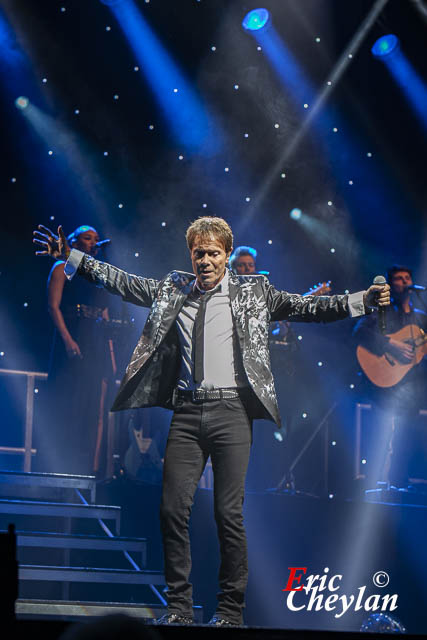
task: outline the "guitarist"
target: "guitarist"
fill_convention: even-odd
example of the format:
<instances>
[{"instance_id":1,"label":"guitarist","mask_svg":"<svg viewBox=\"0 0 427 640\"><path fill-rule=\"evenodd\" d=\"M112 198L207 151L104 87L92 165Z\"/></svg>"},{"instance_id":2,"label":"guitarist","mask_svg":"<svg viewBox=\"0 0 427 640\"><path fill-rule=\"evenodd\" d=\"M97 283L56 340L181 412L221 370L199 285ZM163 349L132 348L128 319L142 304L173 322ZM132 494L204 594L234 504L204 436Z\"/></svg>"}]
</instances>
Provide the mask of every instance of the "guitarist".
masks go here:
<instances>
[{"instance_id":1,"label":"guitarist","mask_svg":"<svg viewBox=\"0 0 427 640\"><path fill-rule=\"evenodd\" d=\"M404 341L395 335L406 326L408 334L419 332L418 328L427 333L427 314L413 305L410 288L413 283L412 272L410 268L400 265L394 265L387 270L387 280L390 285L391 303L385 311L386 335L382 335L379 329L377 312L367 315L356 324L353 334L358 345L378 356L389 355L399 365L412 365L400 381L391 386L383 384L380 378L375 385L367 370L363 376L363 386L368 399L381 409L387 412L389 418L394 425L392 439L388 446L393 451L389 479L394 484L402 486L407 483L409 459L412 455L411 448L414 448L414 437L413 426L419 410L427 408L427 357L423 358L419 364L415 364L415 348L410 340Z\"/></svg>"}]
</instances>

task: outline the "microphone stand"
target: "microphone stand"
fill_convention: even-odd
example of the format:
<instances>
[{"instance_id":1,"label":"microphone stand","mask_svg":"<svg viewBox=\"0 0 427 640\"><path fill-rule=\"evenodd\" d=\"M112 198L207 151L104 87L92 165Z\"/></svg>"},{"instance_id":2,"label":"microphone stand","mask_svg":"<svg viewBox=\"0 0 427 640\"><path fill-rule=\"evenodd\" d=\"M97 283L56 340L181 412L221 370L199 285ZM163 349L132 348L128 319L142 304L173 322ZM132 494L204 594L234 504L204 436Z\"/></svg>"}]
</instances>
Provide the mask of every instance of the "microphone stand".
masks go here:
<instances>
[{"instance_id":1,"label":"microphone stand","mask_svg":"<svg viewBox=\"0 0 427 640\"><path fill-rule=\"evenodd\" d=\"M277 485L278 486L268 491L286 493L293 495L306 495L314 497L320 497L315 495L297 490L295 486L295 481L293 472L298 463L313 441L316 436L327 422L329 417L338 405L338 401L335 401L324 416L294 459ZM323 490L326 496L328 492L328 480L327 476L328 472L327 461L325 458L324 464L325 468L324 469Z\"/></svg>"},{"instance_id":2,"label":"microphone stand","mask_svg":"<svg viewBox=\"0 0 427 640\"><path fill-rule=\"evenodd\" d=\"M421 291L417 289L413 289L415 290L411 290L415 293L420 304L426 312L427 314L427 305L424 301L421 296Z\"/></svg>"}]
</instances>

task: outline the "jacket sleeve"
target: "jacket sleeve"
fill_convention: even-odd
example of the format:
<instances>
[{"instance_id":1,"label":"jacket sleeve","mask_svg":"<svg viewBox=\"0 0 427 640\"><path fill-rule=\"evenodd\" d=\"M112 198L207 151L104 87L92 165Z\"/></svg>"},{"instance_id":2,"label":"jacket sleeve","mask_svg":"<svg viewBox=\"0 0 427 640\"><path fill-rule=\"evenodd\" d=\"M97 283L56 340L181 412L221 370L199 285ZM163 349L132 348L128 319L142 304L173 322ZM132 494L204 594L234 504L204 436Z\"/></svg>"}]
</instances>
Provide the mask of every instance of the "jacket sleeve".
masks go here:
<instances>
[{"instance_id":1,"label":"jacket sleeve","mask_svg":"<svg viewBox=\"0 0 427 640\"><path fill-rule=\"evenodd\" d=\"M355 317L364 315L365 311L363 300L364 291L353 294L326 296L304 296L283 291L279 291L265 279L265 284L267 304L271 317L271 321L284 320L303 322L330 322L349 317Z\"/></svg>"},{"instance_id":2,"label":"jacket sleeve","mask_svg":"<svg viewBox=\"0 0 427 640\"><path fill-rule=\"evenodd\" d=\"M150 307L155 299L158 289L159 281L130 274L116 267L104 262L99 261L92 257L77 250L73 249L64 268L65 275L70 280L76 273L97 286L103 288L112 294L119 295L124 301L145 307Z\"/></svg>"}]
</instances>

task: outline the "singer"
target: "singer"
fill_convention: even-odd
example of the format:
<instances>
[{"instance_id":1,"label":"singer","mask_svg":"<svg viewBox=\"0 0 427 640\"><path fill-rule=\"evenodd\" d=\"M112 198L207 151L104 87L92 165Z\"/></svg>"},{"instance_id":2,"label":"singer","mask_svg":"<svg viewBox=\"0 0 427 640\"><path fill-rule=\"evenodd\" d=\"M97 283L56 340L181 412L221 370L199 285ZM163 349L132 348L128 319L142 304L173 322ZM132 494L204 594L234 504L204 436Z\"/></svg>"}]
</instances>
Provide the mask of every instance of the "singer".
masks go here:
<instances>
[{"instance_id":1,"label":"singer","mask_svg":"<svg viewBox=\"0 0 427 640\"><path fill-rule=\"evenodd\" d=\"M377 424L386 423L390 425L391 433L386 437L389 456L384 458L384 467L377 470L377 478L388 482L395 487L406 488L408 484L411 460L417 438L416 433L416 425L419 409L426 409L427 363L426 358L421 358L427 349L422 339L422 331L427 332L427 314L422 310L416 308L411 299L413 281L411 269L405 266L394 265L387 269L387 281L391 288L391 304L384 308L384 316L385 332L376 312L359 320L354 331L356 343L378 357L378 364L384 355L390 356L395 375L402 370L401 380L386 388L380 375L386 375L387 371L382 374L380 365L374 374L379 377L370 376L369 369L364 370L362 389L368 400L381 410Z\"/></svg>"},{"instance_id":2,"label":"singer","mask_svg":"<svg viewBox=\"0 0 427 640\"><path fill-rule=\"evenodd\" d=\"M103 403L101 395L106 396L108 384L108 351L100 320L108 321L108 296L105 291L92 287L82 279L68 283L64 273L64 261L58 260L53 266L48 277L47 288L48 310L54 326L49 362L48 394L49 406L43 421L43 445L37 458L38 471L80 474L99 473L101 464L100 453L96 456L98 433L103 432L104 411L99 412ZM100 249L99 235L92 226L81 225L67 237L71 247L95 258Z\"/></svg>"},{"instance_id":3,"label":"singer","mask_svg":"<svg viewBox=\"0 0 427 640\"><path fill-rule=\"evenodd\" d=\"M365 314L365 306L389 305L389 286L372 286L366 291L348 295L320 296L302 296L276 290L263 275L234 275L226 266L232 252L233 234L226 221L217 217L201 217L187 228L186 239L194 273L173 271L159 281L126 273L76 249L70 251L61 227L57 236L42 226L35 233L35 242L44 249L36 253L66 260L65 273L69 279L76 273L87 281L101 286L126 301L152 308L114 403L113 411L154 405L174 409L165 456L161 515L169 612L158 621L162 624L189 624L193 623L190 546L188 527L193 496L209 455L212 460L214 479L214 507L220 545L221 563L219 576L220 590L217 609L209 624L222 627L240 625L243 619L244 599L248 574L246 541L242 511L245 479L252 439L252 421L256 418L268 419L281 426L270 362L268 343L270 321L290 320L309 322L328 322Z\"/></svg>"}]
</instances>

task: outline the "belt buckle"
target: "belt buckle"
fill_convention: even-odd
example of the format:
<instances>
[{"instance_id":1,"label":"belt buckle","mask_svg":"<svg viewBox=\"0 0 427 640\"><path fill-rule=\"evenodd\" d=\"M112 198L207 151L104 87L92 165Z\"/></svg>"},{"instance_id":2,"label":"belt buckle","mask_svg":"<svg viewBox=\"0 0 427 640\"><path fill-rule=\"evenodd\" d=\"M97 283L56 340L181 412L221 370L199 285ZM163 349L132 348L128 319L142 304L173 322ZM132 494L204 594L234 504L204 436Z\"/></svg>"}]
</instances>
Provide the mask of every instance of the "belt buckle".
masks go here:
<instances>
[{"instance_id":1,"label":"belt buckle","mask_svg":"<svg viewBox=\"0 0 427 640\"><path fill-rule=\"evenodd\" d=\"M197 395L198 393L201 394L203 390L199 389L193 389L192 392L192 401L195 403L201 403L206 398L204 397L199 397L198 399ZM203 393L205 397L205 393L203 391Z\"/></svg>"}]
</instances>

